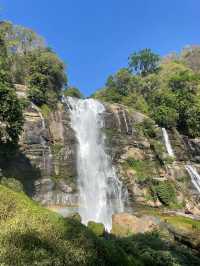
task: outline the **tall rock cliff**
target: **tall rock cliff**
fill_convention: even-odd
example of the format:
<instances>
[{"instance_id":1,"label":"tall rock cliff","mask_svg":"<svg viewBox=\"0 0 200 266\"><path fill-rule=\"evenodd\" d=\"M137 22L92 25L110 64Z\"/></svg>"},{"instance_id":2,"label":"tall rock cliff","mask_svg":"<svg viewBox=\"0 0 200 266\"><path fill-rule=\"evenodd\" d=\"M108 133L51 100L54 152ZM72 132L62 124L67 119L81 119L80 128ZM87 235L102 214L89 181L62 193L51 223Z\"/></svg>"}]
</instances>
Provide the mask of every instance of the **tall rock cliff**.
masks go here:
<instances>
[{"instance_id":1,"label":"tall rock cliff","mask_svg":"<svg viewBox=\"0 0 200 266\"><path fill-rule=\"evenodd\" d=\"M105 122L104 131L106 135L107 151L110 155L117 170L119 177L128 188L130 204L141 204L156 207L161 207L161 206L184 210L189 213L200 214L199 205L199 193L192 183L185 166L189 163L196 167L200 171L200 139L191 139L178 133L176 129L168 130L169 138L174 151L175 157L170 159L166 149L161 128L153 124L151 120L146 116L133 110L129 110L124 106L117 104L105 104L104 120ZM12 160L6 161L2 157L0 162L4 175L17 178L21 180L27 193L35 199L45 205L74 206L78 205L78 200L76 162L76 150L77 140L70 123L70 112L67 105L59 102L55 109L47 114L32 103L29 103L24 113L25 121L23 134L20 139L20 146L19 150ZM24 87L18 85L18 93L19 97L25 97L24 91ZM166 198L173 197L173 200Z\"/></svg>"}]
</instances>

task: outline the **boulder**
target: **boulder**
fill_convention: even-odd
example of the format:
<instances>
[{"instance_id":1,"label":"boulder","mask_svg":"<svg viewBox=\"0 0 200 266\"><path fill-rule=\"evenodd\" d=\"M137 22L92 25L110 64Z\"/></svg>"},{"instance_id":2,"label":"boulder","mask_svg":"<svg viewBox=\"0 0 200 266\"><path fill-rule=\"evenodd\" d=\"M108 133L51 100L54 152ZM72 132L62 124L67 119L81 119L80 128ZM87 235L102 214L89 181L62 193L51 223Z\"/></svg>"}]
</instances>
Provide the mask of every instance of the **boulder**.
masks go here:
<instances>
[{"instance_id":1,"label":"boulder","mask_svg":"<svg viewBox=\"0 0 200 266\"><path fill-rule=\"evenodd\" d=\"M112 232L114 235L121 236L126 236L128 235L141 233L150 232L158 228L159 227L158 222L158 221L155 217L146 215L139 217L136 216L128 213L117 213L119 214L114 214L112 217Z\"/></svg>"}]
</instances>

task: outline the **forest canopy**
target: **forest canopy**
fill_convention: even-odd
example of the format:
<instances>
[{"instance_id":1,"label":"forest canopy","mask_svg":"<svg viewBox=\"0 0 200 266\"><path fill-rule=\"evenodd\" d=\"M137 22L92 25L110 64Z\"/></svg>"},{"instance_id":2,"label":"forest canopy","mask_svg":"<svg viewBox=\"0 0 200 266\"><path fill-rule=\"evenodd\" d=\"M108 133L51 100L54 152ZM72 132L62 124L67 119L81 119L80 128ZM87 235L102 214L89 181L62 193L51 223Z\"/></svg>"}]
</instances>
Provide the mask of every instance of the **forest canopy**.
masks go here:
<instances>
[{"instance_id":1,"label":"forest canopy","mask_svg":"<svg viewBox=\"0 0 200 266\"><path fill-rule=\"evenodd\" d=\"M145 49L138 52L133 53L129 58L128 66L120 70L115 74L108 77L105 87L95 93L94 97L103 101L120 103L133 108L146 114L153 118L159 126L168 128L175 127L182 133L192 137L200 137L200 72L200 47L196 46L191 46L182 50L180 54L172 54L162 58L149 49Z\"/></svg>"}]
</instances>

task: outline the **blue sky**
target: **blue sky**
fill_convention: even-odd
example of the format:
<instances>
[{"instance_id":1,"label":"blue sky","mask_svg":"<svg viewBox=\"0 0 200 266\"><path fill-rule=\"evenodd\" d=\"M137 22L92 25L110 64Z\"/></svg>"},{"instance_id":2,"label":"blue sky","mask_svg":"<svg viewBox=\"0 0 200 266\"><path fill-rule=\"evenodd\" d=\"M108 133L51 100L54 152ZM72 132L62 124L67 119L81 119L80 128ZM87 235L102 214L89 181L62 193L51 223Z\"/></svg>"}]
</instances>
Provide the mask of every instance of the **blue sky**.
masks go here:
<instances>
[{"instance_id":1,"label":"blue sky","mask_svg":"<svg viewBox=\"0 0 200 266\"><path fill-rule=\"evenodd\" d=\"M66 64L70 84L79 88L87 96L104 85L106 78L118 70L118 69L127 65L127 59L130 53L147 47L152 49L159 54L164 55L172 51L178 51L187 44L200 44L200 0L109 0L6 0L0 0L1 13L1 19L6 19L18 24L31 28L44 37L49 45L55 50Z\"/></svg>"}]
</instances>

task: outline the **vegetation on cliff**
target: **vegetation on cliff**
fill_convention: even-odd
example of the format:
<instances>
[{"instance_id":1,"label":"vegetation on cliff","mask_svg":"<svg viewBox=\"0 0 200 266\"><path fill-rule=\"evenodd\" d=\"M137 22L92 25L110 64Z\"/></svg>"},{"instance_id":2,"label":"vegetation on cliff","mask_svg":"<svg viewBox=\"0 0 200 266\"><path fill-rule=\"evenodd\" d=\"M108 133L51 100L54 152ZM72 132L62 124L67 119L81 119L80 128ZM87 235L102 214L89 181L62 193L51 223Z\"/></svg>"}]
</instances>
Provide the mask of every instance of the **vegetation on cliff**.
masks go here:
<instances>
[{"instance_id":1,"label":"vegetation on cliff","mask_svg":"<svg viewBox=\"0 0 200 266\"><path fill-rule=\"evenodd\" d=\"M159 60L159 56L155 54L149 49L145 49L130 56L129 60L129 64L127 68L120 69L117 73L109 77L107 80L105 88L96 92L94 97L103 101L121 103L127 106L135 109L147 114L153 118L158 125L168 128L177 127L180 132L189 136L194 137L200 136L200 130L199 126L200 116L200 103L199 99L200 89L200 76L199 59L194 60L194 54L199 58L199 47L192 47L183 50L180 55L169 56ZM193 62L194 66L191 66L191 62Z\"/></svg>"},{"instance_id":2,"label":"vegetation on cliff","mask_svg":"<svg viewBox=\"0 0 200 266\"><path fill-rule=\"evenodd\" d=\"M17 83L27 85L28 89L28 96L31 101L38 105L47 104L52 107L54 107L56 102L58 101L62 93L61 92L67 82L67 78L65 72L65 65L51 49L45 45L43 39L31 30L23 27L14 25L9 22L2 22L0 25L0 31L5 35L4 40L7 52L11 78L13 83Z\"/></svg>"},{"instance_id":3,"label":"vegetation on cliff","mask_svg":"<svg viewBox=\"0 0 200 266\"><path fill-rule=\"evenodd\" d=\"M14 25L9 22L1 22L0 25L0 88L0 136L1 142L7 143L8 142L17 143L19 134L20 134L23 126L23 119L22 110L25 104L17 98L15 86L16 83L26 85L28 89L27 93L29 101L30 100L39 106L45 105L51 109L55 107L62 94L62 91L66 85L67 79L65 72L65 67L62 61L58 57L50 48L46 46L43 39L31 30L23 27Z\"/></svg>"},{"instance_id":4,"label":"vegetation on cliff","mask_svg":"<svg viewBox=\"0 0 200 266\"><path fill-rule=\"evenodd\" d=\"M19 101L17 97L11 77L6 47L4 39L4 34L0 31L0 143L6 143L10 142L17 143L19 135L22 129L23 123L22 106Z\"/></svg>"}]
</instances>

